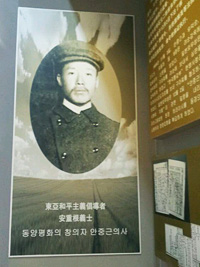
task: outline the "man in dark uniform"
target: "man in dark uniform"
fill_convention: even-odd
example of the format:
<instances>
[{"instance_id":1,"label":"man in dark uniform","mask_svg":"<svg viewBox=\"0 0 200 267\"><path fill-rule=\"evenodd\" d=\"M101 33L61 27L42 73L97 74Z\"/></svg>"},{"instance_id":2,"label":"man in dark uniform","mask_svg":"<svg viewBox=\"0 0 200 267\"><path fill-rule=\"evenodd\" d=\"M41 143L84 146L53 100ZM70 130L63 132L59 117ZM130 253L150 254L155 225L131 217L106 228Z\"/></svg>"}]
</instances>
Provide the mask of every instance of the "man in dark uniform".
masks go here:
<instances>
[{"instance_id":1,"label":"man in dark uniform","mask_svg":"<svg viewBox=\"0 0 200 267\"><path fill-rule=\"evenodd\" d=\"M58 46L54 48L54 63L56 67L56 79L62 95L62 103L57 104L36 118L32 117L32 124L34 133L37 141L42 151L49 161L61 170L72 173L81 173L89 171L97 166L106 158L113 146L119 129L119 123L115 122L99 112L91 102L91 98L95 92L98 85L98 72L104 69L104 64L101 53L93 46L87 43L78 41L69 41L64 44Z\"/></svg>"}]
</instances>

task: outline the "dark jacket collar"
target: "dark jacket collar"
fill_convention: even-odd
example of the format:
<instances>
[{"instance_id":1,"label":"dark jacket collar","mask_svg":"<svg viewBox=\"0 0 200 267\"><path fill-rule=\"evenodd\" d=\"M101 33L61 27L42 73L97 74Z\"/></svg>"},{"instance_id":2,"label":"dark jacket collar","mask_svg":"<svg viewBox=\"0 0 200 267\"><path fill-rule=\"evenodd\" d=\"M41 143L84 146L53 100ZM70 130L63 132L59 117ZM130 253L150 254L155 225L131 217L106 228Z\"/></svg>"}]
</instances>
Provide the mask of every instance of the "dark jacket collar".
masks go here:
<instances>
[{"instance_id":1,"label":"dark jacket collar","mask_svg":"<svg viewBox=\"0 0 200 267\"><path fill-rule=\"evenodd\" d=\"M78 114L77 114L63 105L61 104L56 106L52 108L53 113L58 115L68 123L70 122L78 116L80 115ZM94 123L98 121L99 113L94 105L92 103L92 107L83 111L81 111L81 114L83 114L93 123Z\"/></svg>"}]
</instances>

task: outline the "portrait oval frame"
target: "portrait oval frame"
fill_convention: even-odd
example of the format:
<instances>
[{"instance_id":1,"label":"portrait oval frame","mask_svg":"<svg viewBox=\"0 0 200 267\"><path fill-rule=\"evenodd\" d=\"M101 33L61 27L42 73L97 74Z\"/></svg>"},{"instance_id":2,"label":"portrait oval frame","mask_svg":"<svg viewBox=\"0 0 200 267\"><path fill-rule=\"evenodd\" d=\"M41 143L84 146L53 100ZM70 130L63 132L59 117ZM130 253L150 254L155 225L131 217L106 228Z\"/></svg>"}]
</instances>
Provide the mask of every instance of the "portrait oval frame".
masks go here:
<instances>
[{"instance_id":1,"label":"portrait oval frame","mask_svg":"<svg viewBox=\"0 0 200 267\"><path fill-rule=\"evenodd\" d=\"M122 104L120 88L117 77L111 64L105 56L103 56L105 66L104 70L99 73L99 87L91 101L96 108L94 112L95 114L94 119L87 115L90 120L90 124L94 126L95 131L91 130L86 131L88 135L84 137L84 132L81 137L74 129L74 135L69 129L69 123L66 127L65 132L69 132L72 137L70 140L61 133L63 139L61 143L59 133L65 122L64 116L60 118L57 113L53 118L55 123L52 122L52 114L57 106L65 108L62 103L64 98L60 93L61 89L57 83L56 76L56 46L47 54L41 62L36 72L32 85L30 99L30 112L32 128L38 145L43 154L55 167L68 173L78 174L88 172L95 168L105 160L110 152L116 140L119 129L119 124L121 117ZM59 128L59 119L62 119L62 127ZM88 140L91 134L91 146ZM76 143L73 137L80 141ZM80 127L77 127L79 132L81 132ZM76 123L76 125L81 125L81 123ZM82 164L82 159L86 160ZM62 146L65 148L63 152ZM64 160L66 164L62 163Z\"/></svg>"}]
</instances>

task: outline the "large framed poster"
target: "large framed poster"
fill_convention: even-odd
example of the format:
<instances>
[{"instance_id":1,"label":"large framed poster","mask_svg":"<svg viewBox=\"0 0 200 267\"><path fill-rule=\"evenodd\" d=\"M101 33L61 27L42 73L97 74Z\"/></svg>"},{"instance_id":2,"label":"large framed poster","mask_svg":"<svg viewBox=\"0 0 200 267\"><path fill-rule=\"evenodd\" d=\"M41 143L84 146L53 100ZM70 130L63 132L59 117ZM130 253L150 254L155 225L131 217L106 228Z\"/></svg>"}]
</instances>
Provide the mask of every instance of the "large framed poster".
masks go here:
<instances>
[{"instance_id":1,"label":"large framed poster","mask_svg":"<svg viewBox=\"0 0 200 267\"><path fill-rule=\"evenodd\" d=\"M134 17L125 15L28 8L18 8L18 20L16 68L15 113L13 141L13 154L10 235L9 257L36 256L53 256L140 253L140 234L137 145L137 125L135 107L135 88Z\"/></svg>"}]
</instances>

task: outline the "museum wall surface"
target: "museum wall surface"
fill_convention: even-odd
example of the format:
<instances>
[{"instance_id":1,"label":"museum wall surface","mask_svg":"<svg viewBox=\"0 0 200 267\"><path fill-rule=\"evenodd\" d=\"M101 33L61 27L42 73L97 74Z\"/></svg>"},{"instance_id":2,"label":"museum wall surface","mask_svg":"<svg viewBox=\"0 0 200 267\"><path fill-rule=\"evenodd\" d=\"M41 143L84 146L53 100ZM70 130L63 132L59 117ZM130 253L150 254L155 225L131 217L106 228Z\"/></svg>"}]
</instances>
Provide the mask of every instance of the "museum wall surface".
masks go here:
<instances>
[{"instance_id":1,"label":"museum wall surface","mask_svg":"<svg viewBox=\"0 0 200 267\"><path fill-rule=\"evenodd\" d=\"M154 219L155 227L155 252L160 261L158 261L159 266L199 266L200 259L199 248L199 233L200 225L199 216L199 208L198 204L200 199L199 193L199 147L200 143L199 138L200 129L199 124L199 59L200 22L199 17L200 8L198 1L193 0L189 1L150 1L148 3L147 19L148 29L149 82L150 100L150 132L155 145L155 150L152 157L152 164L154 183L154 193L155 215Z\"/></svg>"}]
</instances>

